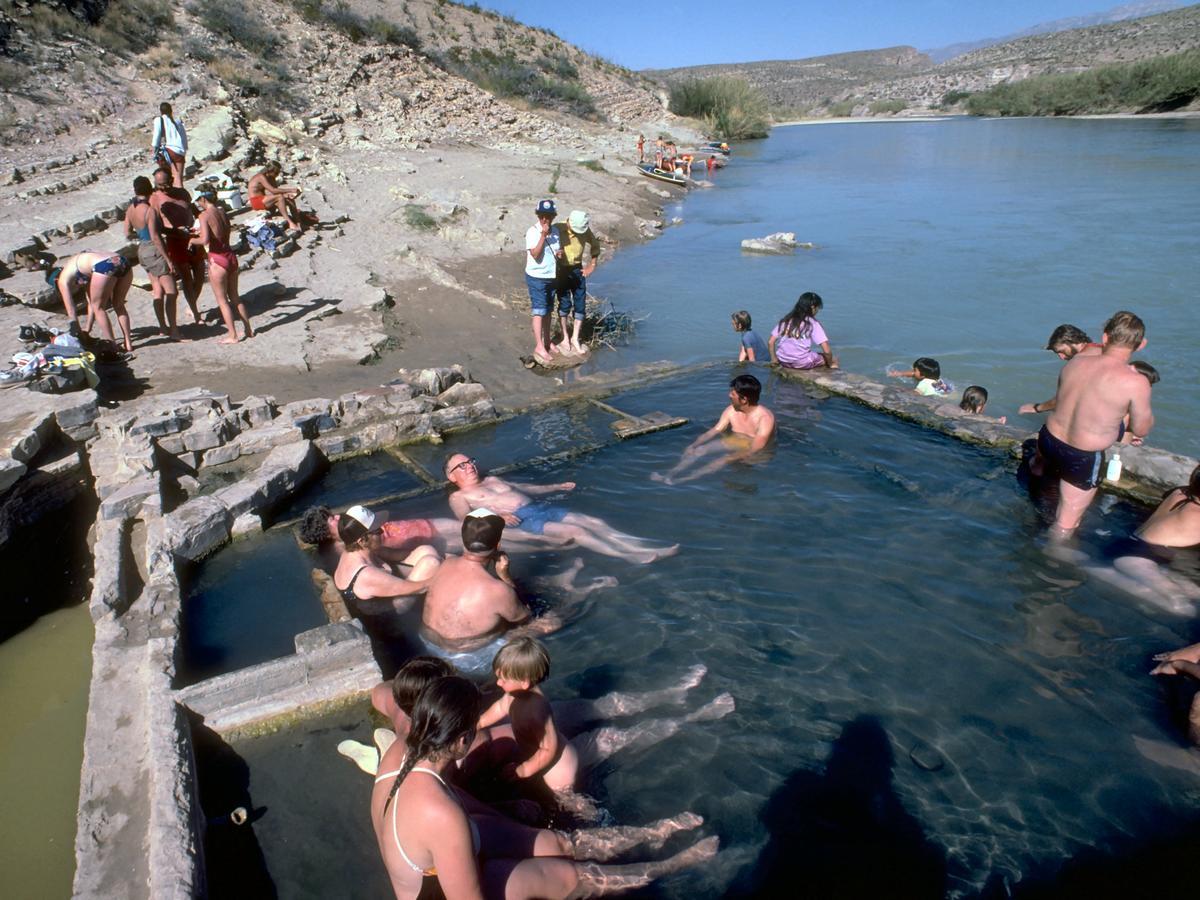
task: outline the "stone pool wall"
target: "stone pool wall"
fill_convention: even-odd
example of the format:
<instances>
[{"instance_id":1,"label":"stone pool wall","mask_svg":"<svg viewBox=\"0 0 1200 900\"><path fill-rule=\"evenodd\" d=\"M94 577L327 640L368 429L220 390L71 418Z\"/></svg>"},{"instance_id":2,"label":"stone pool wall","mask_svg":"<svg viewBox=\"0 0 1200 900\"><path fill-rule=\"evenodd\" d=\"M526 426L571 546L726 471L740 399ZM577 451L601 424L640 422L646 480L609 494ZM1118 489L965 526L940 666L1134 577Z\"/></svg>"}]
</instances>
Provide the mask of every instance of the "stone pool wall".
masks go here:
<instances>
[{"instance_id":1,"label":"stone pool wall","mask_svg":"<svg viewBox=\"0 0 1200 900\"><path fill-rule=\"evenodd\" d=\"M226 736L289 725L298 719L360 697L381 677L365 636L351 623L333 624L296 636L296 654L179 689L173 689L182 601L178 573L180 564L200 559L240 533L262 530L264 516L335 458L413 440L438 438L443 431L496 419L496 410L485 389L458 367L403 373L398 385L280 406L265 396L233 404L227 396L196 390L156 398L93 417L87 451L100 503L93 539L95 570L90 606L96 629L77 831L75 896L184 897L204 894L203 839L205 824L197 799L189 716L202 716L206 726ZM1031 434L1019 425L1002 425L965 414L955 406L846 372L783 373L789 378L974 443L1017 449ZM1125 475L1115 489L1146 500L1187 479L1196 461L1147 447L1125 447ZM600 397L681 373L678 368L638 374L635 384L609 383L571 392L563 401ZM234 470L237 476L223 483L214 476Z\"/></svg>"}]
</instances>

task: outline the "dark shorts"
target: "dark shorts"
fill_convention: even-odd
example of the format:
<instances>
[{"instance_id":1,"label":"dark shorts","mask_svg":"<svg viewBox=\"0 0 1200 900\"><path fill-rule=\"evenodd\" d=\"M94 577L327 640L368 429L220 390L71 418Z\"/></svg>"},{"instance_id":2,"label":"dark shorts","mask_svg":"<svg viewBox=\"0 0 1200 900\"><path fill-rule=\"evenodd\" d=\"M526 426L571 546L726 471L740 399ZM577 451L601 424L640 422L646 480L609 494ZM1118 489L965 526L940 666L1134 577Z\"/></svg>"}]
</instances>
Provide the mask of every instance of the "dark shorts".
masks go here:
<instances>
[{"instance_id":1,"label":"dark shorts","mask_svg":"<svg viewBox=\"0 0 1200 900\"><path fill-rule=\"evenodd\" d=\"M536 278L526 274L525 278L530 298L532 316L544 316L548 314L555 298L557 281L553 278Z\"/></svg>"},{"instance_id":2,"label":"dark shorts","mask_svg":"<svg viewBox=\"0 0 1200 900\"><path fill-rule=\"evenodd\" d=\"M585 318L586 296L586 281L580 268L570 268L562 271L559 276L556 290L558 301L558 310L560 315L565 317L573 313L574 318L581 319Z\"/></svg>"},{"instance_id":3,"label":"dark shorts","mask_svg":"<svg viewBox=\"0 0 1200 900\"><path fill-rule=\"evenodd\" d=\"M517 528L535 534L543 534L545 524L554 523L562 522L569 510L543 502L535 502L517 509L514 513L521 521Z\"/></svg>"},{"instance_id":4,"label":"dark shorts","mask_svg":"<svg viewBox=\"0 0 1200 900\"><path fill-rule=\"evenodd\" d=\"M102 260L94 264L92 270L94 274L102 275L110 277L123 277L129 270L130 265L128 260L123 256L116 256Z\"/></svg>"},{"instance_id":5,"label":"dark shorts","mask_svg":"<svg viewBox=\"0 0 1200 900\"><path fill-rule=\"evenodd\" d=\"M1043 424L1038 436L1038 450L1046 464L1046 474L1055 475L1064 481L1081 490L1093 490L1100 484L1105 459L1103 451L1082 451L1054 437Z\"/></svg>"},{"instance_id":6,"label":"dark shorts","mask_svg":"<svg viewBox=\"0 0 1200 900\"><path fill-rule=\"evenodd\" d=\"M1150 543L1135 536L1125 536L1112 541L1102 548L1102 555L1107 562L1123 557L1134 557L1147 559L1162 565L1168 565L1176 556L1179 549Z\"/></svg>"},{"instance_id":7,"label":"dark shorts","mask_svg":"<svg viewBox=\"0 0 1200 900\"><path fill-rule=\"evenodd\" d=\"M171 235L166 238L165 244L168 257L179 269L190 269L193 261L192 249L189 245L189 238Z\"/></svg>"}]
</instances>

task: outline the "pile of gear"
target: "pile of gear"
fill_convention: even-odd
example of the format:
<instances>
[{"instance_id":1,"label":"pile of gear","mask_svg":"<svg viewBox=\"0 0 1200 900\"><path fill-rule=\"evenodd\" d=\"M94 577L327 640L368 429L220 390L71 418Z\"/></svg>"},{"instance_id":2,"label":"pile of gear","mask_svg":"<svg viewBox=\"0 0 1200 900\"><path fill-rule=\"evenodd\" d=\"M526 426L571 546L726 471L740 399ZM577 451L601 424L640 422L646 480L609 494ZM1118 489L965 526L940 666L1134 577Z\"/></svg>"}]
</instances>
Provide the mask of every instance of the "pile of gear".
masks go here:
<instances>
[{"instance_id":1,"label":"pile of gear","mask_svg":"<svg viewBox=\"0 0 1200 900\"><path fill-rule=\"evenodd\" d=\"M0 372L0 385L6 386L24 383L32 390L44 393L65 393L89 387L95 389L100 380L95 368L96 355L85 348L86 335L81 338L77 326L74 322L68 332L36 325L21 325L18 330L18 338L24 345L24 349L11 356L12 367Z\"/></svg>"}]
</instances>

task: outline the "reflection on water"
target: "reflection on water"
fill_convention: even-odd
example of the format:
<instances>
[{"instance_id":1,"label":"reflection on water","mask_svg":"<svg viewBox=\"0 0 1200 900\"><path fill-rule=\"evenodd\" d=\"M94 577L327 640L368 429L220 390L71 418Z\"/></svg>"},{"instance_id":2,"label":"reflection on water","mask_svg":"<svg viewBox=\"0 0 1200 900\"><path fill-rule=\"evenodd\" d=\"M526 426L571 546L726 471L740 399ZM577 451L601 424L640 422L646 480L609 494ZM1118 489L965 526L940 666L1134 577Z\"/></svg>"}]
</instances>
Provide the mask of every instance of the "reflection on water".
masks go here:
<instances>
[{"instance_id":1,"label":"reflection on water","mask_svg":"<svg viewBox=\"0 0 1200 900\"><path fill-rule=\"evenodd\" d=\"M586 553L584 575L613 574L621 585L596 596L584 615L547 640L555 663L548 694L561 699L669 682L697 662L709 666L696 703L730 690L738 711L723 721L693 724L666 743L604 763L587 786L620 822L644 822L688 808L703 814L726 848L712 867L656 887L657 895L686 897L750 891L745 880L761 858L763 885L775 878L771 862L819 838L853 858L903 857L916 895L961 894L1047 876L1089 846L1120 846L1127 834L1153 840L1200 821L1200 799L1193 773L1154 764L1139 752L1132 736L1176 742L1157 684L1145 675L1148 653L1189 640L1187 623L1088 580L1080 570L1041 553L1042 526L1006 455L956 442L837 399L820 399L799 384L769 381L764 400L777 412L780 434L775 457L764 465L731 467L709 478L671 489L648 480L718 416L731 372L720 368L619 396L613 404L635 413L659 409L692 418L688 427L652 435L517 476L525 480L577 481L570 504L623 530L683 542L679 555L642 568ZM518 422L454 438L439 454L462 450L493 466L540 455ZM365 807L351 791L317 787L314 802L327 815L366 830ZM332 750L352 720L321 736L294 736L330 771L351 767ZM1087 531L1129 528L1144 512L1118 502L1089 515ZM263 850L272 872L321 848L263 837ZM348 861L321 857L332 881L360 867L379 867L366 831L364 851ZM550 554L516 560L520 576L538 575L554 563ZM800 796L806 801L791 822L777 812ZM842 846L856 818L864 822L858 845ZM851 790L856 765L873 777ZM418 507L425 514L446 501L431 496ZM288 805L285 792L255 802ZM353 735L369 741L365 722Z\"/></svg>"}]
</instances>

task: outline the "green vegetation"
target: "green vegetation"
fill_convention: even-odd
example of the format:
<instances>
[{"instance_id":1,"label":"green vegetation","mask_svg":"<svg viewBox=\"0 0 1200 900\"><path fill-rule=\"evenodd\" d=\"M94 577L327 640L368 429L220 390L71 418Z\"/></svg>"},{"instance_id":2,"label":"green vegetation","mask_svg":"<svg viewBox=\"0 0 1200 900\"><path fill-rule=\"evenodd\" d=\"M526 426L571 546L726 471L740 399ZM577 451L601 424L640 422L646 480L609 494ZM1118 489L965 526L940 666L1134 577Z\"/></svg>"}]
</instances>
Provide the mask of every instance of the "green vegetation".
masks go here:
<instances>
[{"instance_id":1,"label":"green vegetation","mask_svg":"<svg viewBox=\"0 0 1200 900\"><path fill-rule=\"evenodd\" d=\"M965 100L971 96L971 92L958 90L951 90L944 94L939 104L941 108L947 109Z\"/></svg>"},{"instance_id":2,"label":"green vegetation","mask_svg":"<svg viewBox=\"0 0 1200 900\"><path fill-rule=\"evenodd\" d=\"M669 107L672 113L704 120L708 130L716 137L727 140L765 137L769 130L768 104L762 93L743 79L733 77L721 76L704 79L692 79L672 86Z\"/></svg>"},{"instance_id":3,"label":"green vegetation","mask_svg":"<svg viewBox=\"0 0 1200 900\"><path fill-rule=\"evenodd\" d=\"M415 230L423 232L430 232L438 229L439 225L438 221L427 213L424 207L418 204L405 204L404 211L404 220L407 225Z\"/></svg>"},{"instance_id":4,"label":"green vegetation","mask_svg":"<svg viewBox=\"0 0 1200 900\"><path fill-rule=\"evenodd\" d=\"M897 99L892 99L888 100L878 100L871 103L869 107L870 111L873 115L888 114L894 114L906 109L908 105L905 101Z\"/></svg>"},{"instance_id":5,"label":"green vegetation","mask_svg":"<svg viewBox=\"0 0 1200 900\"><path fill-rule=\"evenodd\" d=\"M828 104L827 108L827 112L830 117L841 118L850 116L854 108L859 102L853 98L846 100L840 101Z\"/></svg>"},{"instance_id":6,"label":"green vegetation","mask_svg":"<svg viewBox=\"0 0 1200 900\"><path fill-rule=\"evenodd\" d=\"M288 69L281 63L263 60L251 65L218 56L207 63L209 70L223 83L239 88L244 96L252 100L251 113L273 121L281 121L286 118L284 111L295 103L291 90L291 78Z\"/></svg>"},{"instance_id":7,"label":"green vegetation","mask_svg":"<svg viewBox=\"0 0 1200 900\"><path fill-rule=\"evenodd\" d=\"M534 67L521 61L511 52L498 53L491 50L474 48L467 54L456 47L457 52L448 53L439 60L444 68L469 80L499 97L522 98L534 105L561 109L583 117L593 117L597 114L594 102L577 80L546 74ZM537 61L548 65L554 62L546 56Z\"/></svg>"},{"instance_id":8,"label":"green vegetation","mask_svg":"<svg viewBox=\"0 0 1200 900\"><path fill-rule=\"evenodd\" d=\"M39 4L33 4L29 15L18 20L21 27L40 40L45 41L61 40L65 36L85 39L106 50L124 55L136 54L157 45L161 38L173 32L174 18L170 5L156 0L112 0L104 11L85 21L59 9Z\"/></svg>"},{"instance_id":9,"label":"green vegetation","mask_svg":"<svg viewBox=\"0 0 1200 900\"><path fill-rule=\"evenodd\" d=\"M984 116L1046 116L1133 111L1142 113L1171 111L1185 106L1200 96L1200 49L1133 63L1107 65L1074 75L1048 75L1031 78L1025 81L998 85L988 91L972 95L967 102L970 114Z\"/></svg>"},{"instance_id":10,"label":"green vegetation","mask_svg":"<svg viewBox=\"0 0 1200 900\"><path fill-rule=\"evenodd\" d=\"M595 172L601 172L605 171L603 164L599 160L591 159L579 160L577 165Z\"/></svg>"},{"instance_id":11,"label":"green vegetation","mask_svg":"<svg viewBox=\"0 0 1200 900\"><path fill-rule=\"evenodd\" d=\"M265 55L276 49L280 42L279 36L260 18L252 12L238 0L197 0L188 5L188 11L200 19L204 26L214 33L256 55Z\"/></svg>"},{"instance_id":12,"label":"green vegetation","mask_svg":"<svg viewBox=\"0 0 1200 900\"><path fill-rule=\"evenodd\" d=\"M292 0L292 5L305 21L312 23L324 23L338 30L356 44L368 41L399 46L407 46L415 50L420 48L420 38L413 29L397 25L380 16L365 17L356 13L342 0L329 4L321 0Z\"/></svg>"},{"instance_id":13,"label":"green vegetation","mask_svg":"<svg viewBox=\"0 0 1200 900\"><path fill-rule=\"evenodd\" d=\"M547 192L550 194L557 194L557 185L561 172L561 164L556 166L554 172L552 173Z\"/></svg>"}]
</instances>

